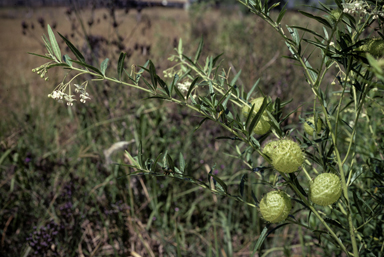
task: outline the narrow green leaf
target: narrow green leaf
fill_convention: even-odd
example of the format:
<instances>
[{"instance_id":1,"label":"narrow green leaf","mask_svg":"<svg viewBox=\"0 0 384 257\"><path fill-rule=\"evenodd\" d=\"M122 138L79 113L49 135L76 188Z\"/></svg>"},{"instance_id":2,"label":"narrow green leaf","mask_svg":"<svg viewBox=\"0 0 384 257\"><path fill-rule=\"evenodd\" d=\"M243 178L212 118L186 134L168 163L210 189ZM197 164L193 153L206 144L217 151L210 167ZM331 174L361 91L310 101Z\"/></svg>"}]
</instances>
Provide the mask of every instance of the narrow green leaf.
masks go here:
<instances>
[{"instance_id":1,"label":"narrow green leaf","mask_svg":"<svg viewBox=\"0 0 384 257\"><path fill-rule=\"evenodd\" d=\"M153 89L153 86L143 78L144 83L154 92L156 91L154 87Z\"/></svg>"},{"instance_id":2,"label":"narrow green leaf","mask_svg":"<svg viewBox=\"0 0 384 257\"><path fill-rule=\"evenodd\" d=\"M274 104L274 109L276 113L274 114L274 118L278 120L280 117L282 112L281 107L281 101L279 97L277 97Z\"/></svg>"},{"instance_id":3,"label":"narrow green leaf","mask_svg":"<svg viewBox=\"0 0 384 257\"><path fill-rule=\"evenodd\" d=\"M220 106L227 97L231 91L231 87L221 98L217 104L216 105L216 106Z\"/></svg>"},{"instance_id":4,"label":"narrow green leaf","mask_svg":"<svg viewBox=\"0 0 384 257\"><path fill-rule=\"evenodd\" d=\"M269 118L270 118L270 122L271 126L274 130L277 133L281 136L283 136L283 132L280 127L280 125L272 114L268 111L266 111Z\"/></svg>"},{"instance_id":5,"label":"narrow green leaf","mask_svg":"<svg viewBox=\"0 0 384 257\"><path fill-rule=\"evenodd\" d=\"M60 61L61 63L61 52L58 44L55 37L54 33L51 28L49 24L47 26L49 38L50 40L51 46L55 55L59 62Z\"/></svg>"},{"instance_id":6,"label":"narrow green leaf","mask_svg":"<svg viewBox=\"0 0 384 257\"><path fill-rule=\"evenodd\" d=\"M196 77L191 84L186 96L188 101L190 95L192 91L196 85L196 83L198 79L198 77Z\"/></svg>"},{"instance_id":7,"label":"narrow green leaf","mask_svg":"<svg viewBox=\"0 0 384 257\"><path fill-rule=\"evenodd\" d=\"M251 195L253 199L257 206L259 205L259 202L256 197L253 190L251 190Z\"/></svg>"},{"instance_id":8,"label":"narrow green leaf","mask_svg":"<svg viewBox=\"0 0 384 257\"><path fill-rule=\"evenodd\" d=\"M157 172L157 168L158 168L157 164L162 154L160 153L155 160L151 166L151 171L156 172Z\"/></svg>"},{"instance_id":9,"label":"narrow green leaf","mask_svg":"<svg viewBox=\"0 0 384 257\"><path fill-rule=\"evenodd\" d=\"M195 67L197 67L193 61L187 56L183 54L182 53L183 58L184 58L189 62Z\"/></svg>"},{"instance_id":10,"label":"narrow green leaf","mask_svg":"<svg viewBox=\"0 0 384 257\"><path fill-rule=\"evenodd\" d=\"M126 154L128 158L133 165L138 168L140 167L139 163L134 159L128 151L125 151Z\"/></svg>"},{"instance_id":11,"label":"narrow green leaf","mask_svg":"<svg viewBox=\"0 0 384 257\"><path fill-rule=\"evenodd\" d=\"M171 97L171 92L170 92L167 84L157 75L155 75L156 79L156 80L163 89L168 96Z\"/></svg>"},{"instance_id":12,"label":"narrow green leaf","mask_svg":"<svg viewBox=\"0 0 384 257\"><path fill-rule=\"evenodd\" d=\"M0 158L0 166L2 164L5 159L13 150L11 147L10 149L9 149L4 152L3 153Z\"/></svg>"},{"instance_id":13,"label":"narrow green leaf","mask_svg":"<svg viewBox=\"0 0 384 257\"><path fill-rule=\"evenodd\" d=\"M336 220L329 218L324 218L324 221L328 223L338 227L342 229L346 230L346 228L344 228L340 222Z\"/></svg>"},{"instance_id":14,"label":"narrow green leaf","mask_svg":"<svg viewBox=\"0 0 384 257\"><path fill-rule=\"evenodd\" d=\"M225 100L224 100L222 104L225 109L227 106L227 104L228 102L231 97L231 96L229 93L228 95Z\"/></svg>"},{"instance_id":15,"label":"narrow green leaf","mask_svg":"<svg viewBox=\"0 0 384 257\"><path fill-rule=\"evenodd\" d=\"M212 55L210 58L208 72L207 71L207 76L210 77L213 67L214 67L213 64Z\"/></svg>"},{"instance_id":16,"label":"narrow green leaf","mask_svg":"<svg viewBox=\"0 0 384 257\"><path fill-rule=\"evenodd\" d=\"M175 168L173 160L169 154L167 154L167 160L168 168L172 171L174 172L175 170Z\"/></svg>"},{"instance_id":17,"label":"narrow green leaf","mask_svg":"<svg viewBox=\"0 0 384 257\"><path fill-rule=\"evenodd\" d=\"M301 10L298 11L305 16L315 20L331 29L332 29L332 27L327 20L318 16L316 16L314 15Z\"/></svg>"},{"instance_id":18,"label":"narrow green leaf","mask_svg":"<svg viewBox=\"0 0 384 257\"><path fill-rule=\"evenodd\" d=\"M66 53L64 56L64 60L71 68L72 66L72 64L71 59Z\"/></svg>"},{"instance_id":19,"label":"narrow green leaf","mask_svg":"<svg viewBox=\"0 0 384 257\"><path fill-rule=\"evenodd\" d=\"M178 46L178 53L181 54L182 54L183 50L182 47L182 39L180 38Z\"/></svg>"},{"instance_id":20,"label":"narrow green leaf","mask_svg":"<svg viewBox=\"0 0 384 257\"><path fill-rule=\"evenodd\" d=\"M272 5L272 6L268 8L268 12L269 12L274 8L275 8L280 5L280 2L278 2Z\"/></svg>"},{"instance_id":21,"label":"narrow green leaf","mask_svg":"<svg viewBox=\"0 0 384 257\"><path fill-rule=\"evenodd\" d=\"M286 7L288 3L288 1L286 1L286 2L282 8L276 21L277 24L281 24L280 23L285 14L287 10Z\"/></svg>"},{"instance_id":22,"label":"narrow green leaf","mask_svg":"<svg viewBox=\"0 0 384 257\"><path fill-rule=\"evenodd\" d=\"M212 67L215 67L216 63L223 54L222 52L221 54L217 55L214 59L213 57L212 63Z\"/></svg>"},{"instance_id":23,"label":"narrow green leaf","mask_svg":"<svg viewBox=\"0 0 384 257\"><path fill-rule=\"evenodd\" d=\"M121 80L121 76L124 68L124 62L126 54L127 53L121 52L118 60L117 72L118 74L118 80Z\"/></svg>"},{"instance_id":24,"label":"narrow green leaf","mask_svg":"<svg viewBox=\"0 0 384 257\"><path fill-rule=\"evenodd\" d=\"M144 71L145 69L148 73L149 71L149 70L145 68L149 65L150 60L149 60L143 65L145 66L140 66L140 68L141 68L137 74L136 79L136 83L139 83L140 77L141 79L142 74ZM156 86L155 89L157 88Z\"/></svg>"},{"instance_id":25,"label":"narrow green leaf","mask_svg":"<svg viewBox=\"0 0 384 257\"><path fill-rule=\"evenodd\" d=\"M52 57L53 58L55 54L54 53L52 49L51 44L48 38L44 35L43 34L42 38L46 47L46 48L48 52Z\"/></svg>"},{"instance_id":26,"label":"narrow green leaf","mask_svg":"<svg viewBox=\"0 0 384 257\"><path fill-rule=\"evenodd\" d=\"M248 132L250 136L251 135L253 130L256 126L259 121L260 120L263 113L267 107L268 105L268 99L266 98L264 98L263 103L259 110L253 119L248 128Z\"/></svg>"},{"instance_id":27,"label":"narrow green leaf","mask_svg":"<svg viewBox=\"0 0 384 257\"><path fill-rule=\"evenodd\" d=\"M255 256L256 252L258 251L265 239L267 235L268 229L268 224L263 230L260 235L259 238L256 243L254 247L254 249L252 255L253 256Z\"/></svg>"},{"instance_id":28,"label":"narrow green leaf","mask_svg":"<svg viewBox=\"0 0 384 257\"><path fill-rule=\"evenodd\" d=\"M143 168L144 167L143 163L142 152L142 143L141 138L139 142L137 157L139 165L140 163L140 168ZM144 133L143 128L144 130L143 126L140 126L140 131L139 135L143 135Z\"/></svg>"},{"instance_id":29,"label":"narrow green leaf","mask_svg":"<svg viewBox=\"0 0 384 257\"><path fill-rule=\"evenodd\" d=\"M341 11L342 9L343 11L342 1L340 0L335 0L335 2Z\"/></svg>"},{"instance_id":30,"label":"narrow green leaf","mask_svg":"<svg viewBox=\"0 0 384 257\"><path fill-rule=\"evenodd\" d=\"M249 123L252 119L253 114L254 116L254 109L255 105L254 103L251 107L250 111L249 111L245 125L246 129L249 125Z\"/></svg>"},{"instance_id":31,"label":"narrow green leaf","mask_svg":"<svg viewBox=\"0 0 384 257\"><path fill-rule=\"evenodd\" d=\"M130 80L135 83L136 83L136 81L134 77L131 77L127 70L123 68L123 72L126 74L129 79Z\"/></svg>"},{"instance_id":32,"label":"narrow green leaf","mask_svg":"<svg viewBox=\"0 0 384 257\"><path fill-rule=\"evenodd\" d=\"M201 121L200 122L195 128L194 131L198 130L203 123L207 120L211 120L207 117L206 117Z\"/></svg>"},{"instance_id":33,"label":"narrow green leaf","mask_svg":"<svg viewBox=\"0 0 384 257\"><path fill-rule=\"evenodd\" d=\"M312 40L307 39L303 39L304 41L317 47L323 50L324 50L328 47L322 43L317 42Z\"/></svg>"},{"instance_id":34,"label":"narrow green leaf","mask_svg":"<svg viewBox=\"0 0 384 257\"><path fill-rule=\"evenodd\" d=\"M365 222L365 215L361 208L362 206L362 204L361 204L359 199L356 193L356 191L352 190L354 200L354 204L356 207L363 220L364 224Z\"/></svg>"},{"instance_id":35,"label":"narrow green leaf","mask_svg":"<svg viewBox=\"0 0 384 257\"><path fill-rule=\"evenodd\" d=\"M307 194L300 184L295 174L293 173L289 173L290 178L291 180L300 192L306 197L308 196Z\"/></svg>"},{"instance_id":36,"label":"narrow green leaf","mask_svg":"<svg viewBox=\"0 0 384 257\"><path fill-rule=\"evenodd\" d=\"M319 38L323 39L325 38L316 32L306 28L298 26L291 26L289 27L297 29L302 30L311 34L317 37L321 37Z\"/></svg>"},{"instance_id":37,"label":"narrow green leaf","mask_svg":"<svg viewBox=\"0 0 384 257\"><path fill-rule=\"evenodd\" d=\"M174 94L173 93L173 89L174 89L176 84L177 84L179 77L176 73L175 76L173 78L170 88L170 95Z\"/></svg>"},{"instance_id":38,"label":"narrow green leaf","mask_svg":"<svg viewBox=\"0 0 384 257\"><path fill-rule=\"evenodd\" d=\"M295 109L287 114L288 115L284 116L285 117L281 119L281 122L285 121L291 114L296 112L303 104L300 105ZM287 104L284 104L287 102L284 102L279 106L283 107ZM288 102L290 102L293 100L291 99L292 100Z\"/></svg>"},{"instance_id":39,"label":"narrow green leaf","mask_svg":"<svg viewBox=\"0 0 384 257\"><path fill-rule=\"evenodd\" d=\"M212 177L215 185L217 189L220 189L226 193L227 193L227 186L218 176L211 174L207 174ZM216 182L219 184L218 186L216 183Z\"/></svg>"},{"instance_id":40,"label":"narrow green leaf","mask_svg":"<svg viewBox=\"0 0 384 257\"><path fill-rule=\"evenodd\" d=\"M235 76L232 80L230 84L232 86L234 86L240 75L242 71L241 69Z\"/></svg>"},{"instance_id":41,"label":"narrow green leaf","mask_svg":"<svg viewBox=\"0 0 384 257\"><path fill-rule=\"evenodd\" d=\"M284 226L290 224L288 223L284 223L282 224L281 224L277 226L269 231L268 232L266 236L266 237L278 229Z\"/></svg>"},{"instance_id":42,"label":"narrow green leaf","mask_svg":"<svg viewBox=\"0 0 384 257\"><path fill-rule=\"evenodd\" d=\"M287 29L291 35L292 39L295 43L295 46L298 46L296 47L300 46L300 36L296 29L294 28L289 27L291 26L286 25Z\"/></svg>"},{"instance_id":43,"label":"narrow green leaf","mask_svg":"<svg viewBox=\"0 0 384 257\"><path fill-rule=\"evenodd\" d=\"M69 40L59 33L58 33L59 35L65 42L69 48L73 53L75 55L79 62L84 63L85 63L85 59L81 53Z\"/></svg>"},{"instance_id":44,"label":"narrow green leaf","mask_svg":"<svg viewBox=\"0 0 384 257\"><path fill-rule=\"evenodd\" d=\"M246 99L247 103L249 99L254 90L257 88L259 81L260 83L260 77L255 83L251 89L248 93Z\"/></svg>"},{"instance_id":45,"label":"narrow green leaf","mask_svg":"<svg viewBox=\"0 0 384 257\"><path fill-rule=\"evenodd\" d=\"M54 63L56 64L52 64L48 66L47 65L47 70L53 68L54 67L58 67L63 66L64 67L68 67L70 66L66 63Z\"/></svg>"},{"instance_id":46,"label":"narrow green leaf","mask_svg":"<svg viewBox=\"0 0 384 257\"><path fill-rule=\"evenodd\" d=\"M242 197L244 196L244 191L245 183L248 179L248 175L247 174L243 174L243 177L242 175L241 180L239 186L239 192Z\"/></svg>"},{"instance_id":47,"label":"narrow green leaf","mask_svg":"<svg viewBox=\"0 0 384 257\"><path fill-rule=\"evenodd\" d=\"M203 38L202 36L196 53L194 60L195 65L196 64L200 56L203 46L204 42L203 43Z\"/></svg>"},{"instance_id":48,"label":"narrow green leaf","mask_svg":"<svg viewBox=\"0 0 384 257\"><path fill-rule=\"evenodd\" d=\"M278 19L277 17L276 23L279 24L284 16L287 10L288 9L283 9L279 14Z\"/></svg>"},{"instance_id":49,"label":"narrow green leaf","mask_svg":"<svg viewBox=\"0 0 384 257\"><path fill-rule=\"evenodd\" d=\"M26 52L29 54L40 57L50 60L54 60L50 57L42 55L29 52Z\"/></svg>"},{"instance_id":50,"label":"narrow green leaf","mask_svg":"<svg viewBox=\"0 0 384 257\"><path fill-rule=\"evenodd\" d=\"M383 74L383 71L378 62L373 56L368 53L367 52L366 57L367 59L372 68L374 69L376 73Z\"/></svg>"},{"instance_id":51,"label":"narrow green leaf","mask_svg":"<svg viewBox=\"0 0 384 257\"><path fill-rule=\"evenodd\" d=\"M107 57L101 64L100 68L103 75L105 76L105 72L108 66L109 59Z\"/></svg>"},{"instance_id":52,"label":"narrow green leaf","mask_svg":"<svg viewBox=\"0 0 384 257\"><path fill-rule=\"evenodd\" d=\"M156 99L169 100L169 98L165 96L155 95L156 96L151 96L144 99Z\"/></svg>"},{"instance_id":53,"label":"narrow green leaf","mask_svg":"<svg viewBox=\"0 0 384 257\"><path fill-rule=\"evenodd\" d=\"M180 169L184 174L185 170L185 161L182 153L180 151L179 156L179 167Z\"/></svg>"},{"instance_id":54,"label":"narrow green leaf","mask_svg":"<svg viewBox=\"0 0 384 257\"><path fill-rule=\"evenodd\" d=\"M303 58L304 63L307 67L310 75L311 76L313 81L317 81L318 74L312 67L306 58Z\"/></svg>"},{"instance_id":55,"label":"narrow green leaf","mask_svg":"<svg viewBox=\"0 0 384 257\"><path fill-rule=\"evenodd\" d=\"M149 71L151 79L152 84L155 89L157 88L157 76L155 67L153 63L151 62L153 61L149 61Z\"/></svg>"},{"instance_id":56,"label":"narrow green leaf","mask_svg":"<svg viewBox=\"0 0 384 257\"><path fill-rule=\"evenodd\" d=\"M92 66L85 63L73 60L71 61L73 62L89 69L92 70L100 75L104 77L104 76L100 70L95 67Z\"/></svg>"}]
</instances>

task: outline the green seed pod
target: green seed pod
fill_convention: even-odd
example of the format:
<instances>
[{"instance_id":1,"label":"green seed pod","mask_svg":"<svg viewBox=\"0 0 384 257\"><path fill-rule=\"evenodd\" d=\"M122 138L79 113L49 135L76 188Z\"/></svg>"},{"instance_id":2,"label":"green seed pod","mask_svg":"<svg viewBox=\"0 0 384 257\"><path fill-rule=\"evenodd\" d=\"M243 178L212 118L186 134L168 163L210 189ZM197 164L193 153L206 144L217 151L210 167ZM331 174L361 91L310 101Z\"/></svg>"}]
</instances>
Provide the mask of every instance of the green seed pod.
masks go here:
<instances>
[{"instance_id":1,"label":"green seed pod","mask_svg":"<svg viewBox=\"0 0 384 257\"><path fill-rule=\"evenodd\" d=\"M271 159L272 159L272 156L273 152L278 144L278 141L271 141L267 143L264 147L262 152L266 155Z\"/></svg>"},{"instance_id":2,"label":"green seed pod","mask_svg":"<svg viewBox=\"0 0 384 257\"><path fill-rule=\"evenodd\" d=\"M283 191L273 191L266 194L262 199L260 203L260 211L264 219L269 222L274 223L278 223L284 221L287 217L289 213L292 208L291 198Z\"/></svg>"},{"instance_id":3,"label":"green seed pod","mask_svg":"<svg viewBox=\"0 0 384 257\"><path fill-rule=\"evenodd\" d=\"M304 161L304 156L298 143L295 142L289 139L281 139L274 144L274 151L268 152L270 155L272 160L272 164L275 169L280 172L285 173L291 173L297 171Z\"/></svg>"},{"instance_id":4,"label":"green seed pod","mask_svg":"<svg viewBox=\"0 0 384 257\"><path fill-rule=\"evenodd\" d=\"M332 204L338 201L341 195L342 191L340 178L336 175L331 173L325 173L318 175L310 185L310 197L312 202L318 205L325 206Z\"/></svg>"},{"instance_id":5,"label":"green seed pod","mask_svg":"<svg viewBox=\"0 0 384 257\"><path fill-rule=\"evenodd\" d=\"M359 51L367 52L376 57L379 57L384 55L384 40L383 40L380 38L372 38L368 40L367 40L365 44L356 49Z\"/></svg>"},{"instance_id":6,"label":"green seed pod","mask_svg":"<svg viewBox=\"0 0 384 257\"><path fill-rule=\"evenodd\" d=\"M314 130L313 127L315 127L314 116L307 118L305 123L304 124L304 129L307 134L312 135L313 135ZM318 118L316 126L316 133L320 133L321 131L322 122L320 118ZM306 122L308 122L312 123L312 126L311 126Z\"/></svg>"},{"instance_id":7,"label":"green seed pod","mask_svg":"<svg viewBox=\"0 0 384 257\"><path fill-rule=\"evenodd\" d=\"M269 122L269 118L267 113L265 112L264 112L261 117L258 123L254 129L253 131L255 134L262 135L266 133L270 130L271 126ZM254 110L254 114L252 114L251 119L253 119L256 115L262 105L264 98L265 97L262 97L254 99L250 102L251 106L254 104L255 105ZM242 108L241 112L243 116L243 117L247 118L249 113L251 109L251 107L247 105L246 105Z\"/></svg>"}]
</instances>

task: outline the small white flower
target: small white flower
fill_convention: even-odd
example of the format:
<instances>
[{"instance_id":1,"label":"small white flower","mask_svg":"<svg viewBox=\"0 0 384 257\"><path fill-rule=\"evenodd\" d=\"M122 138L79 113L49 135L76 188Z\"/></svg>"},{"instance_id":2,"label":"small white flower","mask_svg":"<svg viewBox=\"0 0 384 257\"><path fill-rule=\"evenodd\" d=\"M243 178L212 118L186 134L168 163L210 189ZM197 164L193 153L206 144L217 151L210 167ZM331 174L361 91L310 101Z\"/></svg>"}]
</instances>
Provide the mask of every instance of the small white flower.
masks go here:
<instances>
[{"instance_id":1,"label":"small white flower","mask_svg":"<svg viewBox=\"0 0 384 257\"><path fill-rule=\"evenodd\" d=\"M80 94L80 99L81 97L80 102L85 103L87 99L92 99L88 96L90 95L86 92L82 93L84 94Z\"/></svg>"},{"instance_id":2,"label":"small white flower","mask_svg":"<svg viewBox=\"0 0 384 257\"><path fill-rule=\"evenodd\" d=\"M74 95L70 95L64 94L64 98L67 102L67 105L72 106L74 101L76 101L76 99L74 99Z\"/></svg>"},{"instance_id":3,"label":"small white flower","mask_svg":"<svg viewBox=\"0 0 384 257\"><path fill-rule=\"evenodd\" d=\"M187 81L183 83L178 83L177 85L179 90L182 92L188 92L189 89L191 85L191 82Z\"/></svg>"}]
</instances>

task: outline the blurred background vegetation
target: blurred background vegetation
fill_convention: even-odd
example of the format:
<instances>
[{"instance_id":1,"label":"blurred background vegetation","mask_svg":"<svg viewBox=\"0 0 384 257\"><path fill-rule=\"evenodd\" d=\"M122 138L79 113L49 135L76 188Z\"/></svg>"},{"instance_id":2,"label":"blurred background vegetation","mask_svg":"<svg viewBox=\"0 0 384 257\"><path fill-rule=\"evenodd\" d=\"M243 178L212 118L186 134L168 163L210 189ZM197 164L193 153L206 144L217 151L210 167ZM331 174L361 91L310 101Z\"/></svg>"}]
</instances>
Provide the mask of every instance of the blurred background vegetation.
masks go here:
<instances>
[{"instance_id":1,"label":"blurred background vegetation","mask_svg":"<svg viewBox=\"0 0 384 257\"><path fill-rule=\"evenodd\" d=\"M208 171L213 167L214 173L233 186L232 191L236 192L241 175L250 173L250 183L256 182L256 177L231 155L237 155L234 143L214 139L229 134L212 123L206 123L194 133L193 129L201 119L187 109L164 102L144 99L146 95L130 88L103 82L93 82L88 86L92 100L84 105L79 103L70 108L46 97L62 80L64 73L58 69L49 70L49 81L45 81L30 71L43 64L43 60L26 52L45 54L44 46L40 36L45 33L47 24L70 39L83 53L88 62L96 64L110 57L110 70L114 70L120 51L127 52L126 69L143 64L150 58L159 72L175 65L167 59L182 38L187 56L193 54L202 36L205 42L202 59L209 55L222 54L222 66L231 78L241 69L240 83L248 89L260 78L260 88L265 94L285 100L294 99L286 112L302 106L289 120L290 125L301 130L300 117L313 106L313 99L309 99L310 90L303 75L290 60L281 57L291 55L285 45L266 24L231 1L228 5L203 2L192 4L188 10L157 7L148 8L128 7L121 8L112 1L102 7L72 1L69 6L40 7L26 6L1 7L0 12L1 33L0 72L0 256L249 256L253 245L265 224L260 218L257 210L230 199L221 198L190 184L164 176L128 176L130 168L109 163L127 163L123 149L127 150L133 155L137 154L139 133L143 134L143 152L154 157L166 151L176 160L182 152L194 177L206 180ZM271 233L263 246L265 256L314 256L338 254L337 249L323 249L316 246L319 242L314 235L295 227L286 226L277 233ZM283 22L292 25L298 24L316 29L314 24L303 24L299 15L292 9ZM116 142L129 142L107 159L103 153ZM270 188L254 183L256 197L260 199ZM68 53L63 42L59 42L63 53ZM330 84L334 77L326 79Z\"/></svg>"}]
</instances>

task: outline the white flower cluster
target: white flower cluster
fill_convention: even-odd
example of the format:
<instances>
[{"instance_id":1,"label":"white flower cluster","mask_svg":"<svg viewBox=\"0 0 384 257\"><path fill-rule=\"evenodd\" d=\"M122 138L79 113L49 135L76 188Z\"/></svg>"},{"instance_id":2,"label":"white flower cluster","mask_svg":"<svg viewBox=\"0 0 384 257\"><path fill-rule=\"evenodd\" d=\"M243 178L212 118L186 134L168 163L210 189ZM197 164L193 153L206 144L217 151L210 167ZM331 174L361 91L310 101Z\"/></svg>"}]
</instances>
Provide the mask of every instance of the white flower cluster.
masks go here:
<instances>
[{"instance_id":1,"label":"white flower cluster","mask_svg":"<svg viewBox=\"0 0 384 257\"><path fill-rule=\"evenodd\" d=\"M188 92L189 89L191 85L191 82L187 81L186 81L182 83L178 83L177 86L179 90L183 93L184 92Z\"/></svg>"},{"instance_id":2,"label":"white flower cluster","mask_svg":"<svg viewBox=\"0 0 384 257\"><path fill-rule=\"evenodd\" d=\"M62 82L52 93L48 95L48 97L57 100L62 103L63 99L66 101L68 106L73 106L73 102L77 100L73 98L76 96L72 95L70 85L69 88L68 93L69 94L65 93L66 89L69 84L69 83L64 85ZM87 82L84 82L82 85L74 84L76 93L80 93L80 102L84 103L87 101L86 100L90 99L89 95L86 91Z\"/></svg>"},{"instance_id":3,"label":"white flower cluster","mask_svg":"<svg viewBox=\"0 0 384 257\"><path fill-rule=\"evenodd\" d=\"M67 94L60 90L54 90L52 93L47 96L53 99L58 100L60 102L62 102L63 97L67 103L68 106L73 106L73 102L76 101L73 97L75 96L73 95Z\"/></svg>"},{"instance_id":4,"label":"white flower cluster","mask_svg":"<svg viewBox=\"0 0 384 257\"><path fill-rule=\"evenodd\" d=\"M342 3L343 9L344 7L343 12L346 13L353 15L367 15L365 14L373 15L372 18L374 19L378 19L380 15L380 17L384 17L384 13L383 12L378 10L377 7L370 11L370 7L366 2L362 1L353 1L355 2L347 3Z\"/></svg>"},{"instance_id":5,"label":"white flower cluster","mask_svg":"<svg viewBox=\"0 0 384 257\"><path fill-rule=\"evenodd\" d=\"M354 15L355 14L366 13L366 7L369 7L367 3L362 1L354 1L356 2L348 3L342 3L343 9L344 7L343 12L346 13Z\"/></svg>"},{"instance_id":6,"label":"white flower cluster","mask_svg":"<svg viewBox=\"0 0 384 257\"><path fill-rule=\"evenodd\" d=\"M381 11L375 10L370 13L373 14L373 19L378 19L379 17L379 16L383 18L384 18L384 13Z\"/></svg>"}]
</instances>

